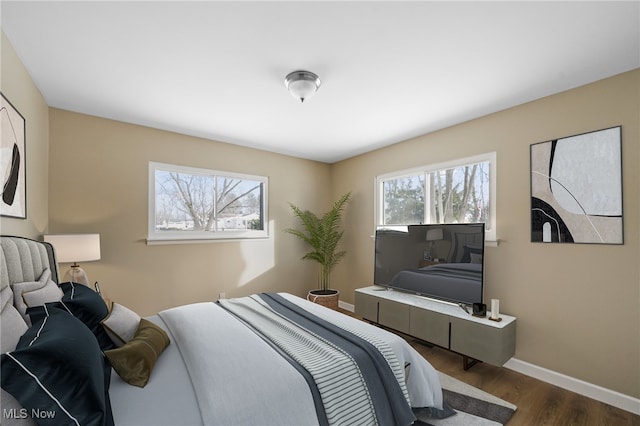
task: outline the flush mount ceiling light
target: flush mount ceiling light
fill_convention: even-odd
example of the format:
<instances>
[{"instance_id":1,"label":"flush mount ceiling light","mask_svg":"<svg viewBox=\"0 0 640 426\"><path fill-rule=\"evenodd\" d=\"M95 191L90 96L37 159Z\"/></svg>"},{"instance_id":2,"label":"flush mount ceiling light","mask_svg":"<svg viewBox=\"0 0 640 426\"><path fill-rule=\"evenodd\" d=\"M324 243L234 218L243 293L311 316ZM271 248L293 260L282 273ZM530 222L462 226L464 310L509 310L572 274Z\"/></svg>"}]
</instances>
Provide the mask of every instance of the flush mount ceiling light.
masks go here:
<instances>
[{"instance_id":1,"label":"flush mount ceiling light","mask_svg":"<svg viewBox=\"0 0 640 426\"><path fill-rule=\"evenodd\" d=\"M314 73L307 71L299 70L290 73L285 78L284 83L291 94L302 102L313 95L319 89L321 82L318 76Z\"/></svg>"}]
</instances>

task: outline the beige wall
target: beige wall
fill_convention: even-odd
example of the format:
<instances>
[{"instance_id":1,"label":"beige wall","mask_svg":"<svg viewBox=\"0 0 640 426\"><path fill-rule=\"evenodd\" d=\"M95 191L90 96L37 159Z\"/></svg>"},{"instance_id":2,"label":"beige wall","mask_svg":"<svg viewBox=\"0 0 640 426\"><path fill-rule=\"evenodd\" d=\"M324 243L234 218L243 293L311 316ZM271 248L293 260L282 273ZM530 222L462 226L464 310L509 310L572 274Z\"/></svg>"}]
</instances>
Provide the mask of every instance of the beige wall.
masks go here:
<instances>
[{"instance_id":1,"label":"beige wall","mask_svg":"<svg viewBox=\"0 0 640 426\"><path fill-rule=\"evenodd\" d=\"M220 291L231 297L271 290L286 291L303 296L316 285L316 269L313 264L299 260L304 250L302 243L282 230L297 225L290 212L289 201L315 211L329 202L329 165L94 117L51 108L50 113L51 154L50 159L50 229L52 233L99 233L101 237L102 259L98 262L88 262L83 265L91 280L98 280L109 297L146 316L166 308L193 302L216 300ZM147 245L148 189L148 161L153 161L265 176L269 178L269 218L271 225L271 238L263 240L161 245Z\"/></svg>"},{"instance_id":2,"label":"beige wall","mask_svg":"<svg viewBox=\"0 0 640 426\"><path fill-rule=\"evenodd\" d=\"M1 58L0 75L0 90L26 120L26 150L27 216L26 220L6 217L0 217L0 233L4 235L16 235L36 238L46 230L48 223L48 163L49 147L48 124L48 106L26 70L3 32L2 31L0 43Z\"/></svg>"},{"instance_id":3,"label":"beige wall","mask_svg":"<svg viewBox=\"0 0 640 426\"><path fill-rule=\"evenodd\" d=\"M640 192L638 184L640 180L640 69L404 142L332 165L333 197L352 189L355 196L346 214L345 233L347 257L338 267L332 283L341 290L343 300L353 303L353 289L371 284L373 277L374 178L380 174L492 151L497 151L497 231L499 246L486 248L486 299L497 298L501 300L501 311L518 317L516 358L635 397L640 397ZM534 244L530 242L530 205L529 148L531 144L622 124L624 223L624 245L556 245Z\"/></svg>"}]
</instances>

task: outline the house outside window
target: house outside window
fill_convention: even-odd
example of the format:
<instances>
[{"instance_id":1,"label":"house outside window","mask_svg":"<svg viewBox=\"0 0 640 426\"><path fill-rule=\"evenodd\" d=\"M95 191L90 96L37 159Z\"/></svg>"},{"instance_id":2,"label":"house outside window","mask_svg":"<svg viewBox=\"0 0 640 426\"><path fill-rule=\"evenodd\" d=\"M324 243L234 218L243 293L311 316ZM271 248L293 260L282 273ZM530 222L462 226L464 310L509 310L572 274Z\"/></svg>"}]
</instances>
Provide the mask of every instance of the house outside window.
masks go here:
<instances>
[{"instance_id":1,"label":"house outside window","mask_svg":"<svg viewBox=\"0 0 640 426\"><path fill-rule=\"evenodd\" d=\"M148 242L192 240L206 240L268 237L267 202L268 179L264 177L160 163L149 162L149 221Z\"/></svg>"},{"instance_id":2,"label":"house outside window","mask_svg":"<svg viewBox=\"0 0 640 426\"><path fill-rule=\"evenodd\" d=\"M496 216L495 212L496 176L496 152L442 163L390 173L376 177L376 226L386 226L418 224L457 223L485 223L485 236L488 241L496 241Z\"/></svg>"}]
</instances>

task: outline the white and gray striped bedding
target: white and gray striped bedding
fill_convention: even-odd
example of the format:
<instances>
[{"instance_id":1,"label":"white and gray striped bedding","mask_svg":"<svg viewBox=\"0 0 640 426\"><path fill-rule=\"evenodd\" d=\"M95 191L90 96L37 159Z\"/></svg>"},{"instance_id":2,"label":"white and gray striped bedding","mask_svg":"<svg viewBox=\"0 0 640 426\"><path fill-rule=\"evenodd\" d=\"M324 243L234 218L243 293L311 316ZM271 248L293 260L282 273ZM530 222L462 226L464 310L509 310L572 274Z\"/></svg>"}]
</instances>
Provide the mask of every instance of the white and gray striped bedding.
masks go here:
<instances>
[{"instance_id":1,"label":"white and gray striped bedding","mask_svg":"<svg viewBox=\"0 0 640 426\"><path fill-rule=\"evenodd\" d=\"M319 405L324 408L326 415L326 424L372 425L376 423L374 404L363 376L355 360L338 347L320 338L309 331L281 317L262 302L258 295L250 297L230 300L221 300L219 304L245 322L292 358L293 362L299 363L312 377L311 385L317 386L320 398ZM323 416L322 409L315 409L319 416Z\"/></svg>"},{"instance_id":2,"label":"white and gray striped bedding","mask_svg":"<svg viewBox=\"0 0 640 426\"><path fill-rule=\"evenodd\" d=\"M210 425L318 425L314 403L307 383L291 364L251 330L219 306L211 302L192 304L164 311L159 314L174 338L172 342L179 348L194 389L203 424Z\"/></svg>"},{"instance_id":3,"label":"white and gray striped bedding","mask_svg":"<svg viewBox=\"0 0 640 426\"><path fill-rule=\"evenodd\" d=\"M369 392L358 366L337 346L324 342L316 336L281 318L257 296L220 302L225 308L242 318L241 320L213 302L185 306L164 311L158 314L171 332L183 358L194 387L204 424L221 425L244 424L279 425L354 424L396 424L384 416L377 418L373 401L380 398L378 389L373 396ZM382 349L383 357L392 364L390 370L406 406L442 408L442 395L437 372L401 338L385 331L291 295L281 294L283 298L326 320L337 324ZM286 352L315 377L326 412L326 420L318 415L312 391L303 377L281 352ZM277 351L252 329L259 328L261 332L277 343ZM411 365L409 377L405 377L404 365ZM406 414L402 421L407 422Z\"/></svg>"},{"instance_id":4,"label":"white and gray striped bedding","mask_svg":"<svg viewBox=\"0 0 640 426\"><path fill-rule=\"evenodd\" d=\"M415 420L404 383L404 372L394 354L388 349L386 359L372 343L310 313L277 294L264 293L250 297L220 302L245 322L250 317L250 325L261 335L267 338L310 372L314 379L310 383L320 390L317 404L321 407L319 411L328 413L324 424L371 424L410 425ZM237 312L237 306L247 307L250 314ZM274 336L270 328L283 331Z\"/></svg>"}]
</instances>

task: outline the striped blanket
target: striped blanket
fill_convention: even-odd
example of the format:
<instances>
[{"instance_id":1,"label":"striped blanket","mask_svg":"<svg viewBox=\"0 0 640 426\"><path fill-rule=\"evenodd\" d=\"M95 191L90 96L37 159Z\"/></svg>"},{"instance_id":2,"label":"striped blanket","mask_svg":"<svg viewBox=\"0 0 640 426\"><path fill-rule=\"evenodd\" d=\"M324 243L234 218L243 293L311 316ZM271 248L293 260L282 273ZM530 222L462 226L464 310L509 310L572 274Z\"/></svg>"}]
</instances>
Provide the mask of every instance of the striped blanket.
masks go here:
<instances>
[{"instance_id":1,"label":"striped blanket","mask_svg":"<svg viewBox=\"0 0 640 426\"><path fill-rule=\"evenodd\" d=\"M425 407L436 410L443 408L442 393L436 371L401 338L371 325L288 294L282 293L257 295L236 299L222 300L218 303L196 303L158 313L170 331L184 361L195 392L203 423L209 425L410 425Z\"/></svg>"},{"instance_id":2,"label":"striped blanket","mask_svg":"<svg viewBox=\"0 0 640 426\"><path fill-rule=\"evenodd\" d=\"M247 324L309 373L312 379L308 381L315 397L316 409L321 424L371 425L375 424L410 425L414 420L407 391L404 385L404 369L389 346L382 341L358 336L317 317L276 294L262 294L239 299L222 300L218 303Z\"/></svg>"}]
</instances>

